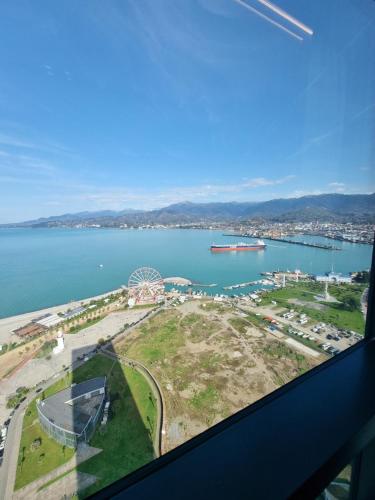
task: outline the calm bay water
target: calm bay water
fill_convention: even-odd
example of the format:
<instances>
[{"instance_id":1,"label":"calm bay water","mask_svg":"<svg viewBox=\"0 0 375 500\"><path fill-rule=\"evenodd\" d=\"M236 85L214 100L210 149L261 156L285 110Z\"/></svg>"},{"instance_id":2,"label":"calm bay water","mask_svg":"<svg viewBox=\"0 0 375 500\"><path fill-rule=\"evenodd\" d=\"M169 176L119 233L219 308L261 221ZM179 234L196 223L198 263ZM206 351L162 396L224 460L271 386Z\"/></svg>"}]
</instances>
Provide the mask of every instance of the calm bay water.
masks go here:
<instances>
[{"instance_id":1,"label":"calm bay water","mask_svg":"<svg viewBox=\"0 0 375 500\"><path fill-rule=\"evenodd\" d=\"M115 230L67 229L0 229L0 317L6 317L96 295L117 288L126 283L131 272L138 267L151 266L159 270L163 277L174 276L184 277L203 284L217 283L218 287L204 289L209 293L223 293L222 286L259 279L260 272L282 269L293 270L297 268L309 273L324 273L333 267L335 271L344 273L369 268L372 250L371 246L337 242L332 240L304 237L304 241L319 241L340 247L342 251L336 252L266 241L268 245L266 251L213 254L208 250L211 243L236 243L238 239L223 236L221 232L204 230Z\"/></svg>"}]
</instances>

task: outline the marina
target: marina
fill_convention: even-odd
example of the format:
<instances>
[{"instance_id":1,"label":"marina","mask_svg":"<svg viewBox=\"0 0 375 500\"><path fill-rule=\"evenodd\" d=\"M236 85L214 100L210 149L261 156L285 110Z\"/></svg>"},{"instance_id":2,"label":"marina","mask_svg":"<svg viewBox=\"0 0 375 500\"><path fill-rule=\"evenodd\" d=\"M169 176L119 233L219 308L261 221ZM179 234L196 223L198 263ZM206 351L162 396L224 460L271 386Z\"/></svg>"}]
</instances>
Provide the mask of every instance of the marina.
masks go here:
<instances>
[{"instance_id":1,"label":"marina","mask_svg":"<svg viewBox=\"0 0 375 500\"><path fill-rule=\"evenodd\" d=\"M256 280L243 283L236 284L222 287L225 290L231 290L241 288L245 288L247 287L260 285L273 286L276 284L276 280L266 279L259 279L261 280Z\"/></svg>"},{"instance_id":2,"label":"marina","mask_svg":"<svg viewBox=\"0 0 375 500\"><path fill-rule=\"evenodd\" d=\"M227 244L228 240L220 231L208 230L157 230L129 231L114 229L99 230L81 229L23 229L0 229L0 286L3 291L0 303L0 317L4 318L96 296L121 287L134 269L146 265L158 269L162 277L183 277L183 281L178 280L179 284L165 283L167 291L175 286L187 291L190 285L195 295L204 294L213 295L225 293L224 287L240 284L247 286L230 289L231 294L255 292L266 285L259 282L262 277L261 273L299 269L310 275L322 275L333 268L335 272L345 275L353 271L370 268L372 247L365 245L342 242L334 242L343 252L329 252L313 246L287 245L268 245L266 251L213 253L208 250L214 240L217 244ZM333 241L317 236L303 236L304 241L323 245Z\"/></svg>"}]
</instances>

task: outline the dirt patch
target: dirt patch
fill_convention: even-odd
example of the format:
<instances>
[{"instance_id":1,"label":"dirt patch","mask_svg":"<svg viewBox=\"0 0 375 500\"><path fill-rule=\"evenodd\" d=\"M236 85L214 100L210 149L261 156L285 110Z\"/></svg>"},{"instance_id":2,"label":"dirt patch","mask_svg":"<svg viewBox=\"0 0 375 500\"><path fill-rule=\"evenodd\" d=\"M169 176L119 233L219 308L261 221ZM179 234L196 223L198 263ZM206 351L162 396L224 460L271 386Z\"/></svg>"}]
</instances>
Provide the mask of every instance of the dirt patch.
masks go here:
<instances>
[{"instance_id":1,"label":"dirt patch","mask_svg":"<svg viewBox=\"0 0 375 500\"><path fill-rule=\"evenodd\" d=\"M288 298L288 303L289 303L304 307L308 307L317 310L322 311L326 309L327 307L323 304L307 301L302 301L304 300L290 298L289 300Z\"/></svg>"},{"instance_id":2,"label":"dirt patch","mask_svg":"<svg viewBox=\"0 0 375 500\"><path fill-rule=\"evenodd\" d=\"M316 365L319 361L307 359L303 354L297 353L280 342L271 338L245 318L239 317L236 311L227 308L203 307L195 302L189 302L175 309L164 311L134 331L115 347L117 351L142 362L149 368L161 386L166 406L166 424L165 449L171 449L223 419L262 397L306 370Z\"/></svg>"}]
</instances>

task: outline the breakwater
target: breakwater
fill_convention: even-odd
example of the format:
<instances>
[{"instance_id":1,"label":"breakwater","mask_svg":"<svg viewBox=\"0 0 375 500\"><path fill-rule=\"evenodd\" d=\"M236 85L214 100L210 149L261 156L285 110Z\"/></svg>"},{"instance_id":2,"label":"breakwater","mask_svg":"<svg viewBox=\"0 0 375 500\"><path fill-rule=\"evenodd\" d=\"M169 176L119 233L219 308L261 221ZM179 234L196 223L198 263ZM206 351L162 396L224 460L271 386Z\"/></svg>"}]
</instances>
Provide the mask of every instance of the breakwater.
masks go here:
<instances>
[{"instance_id":1,"label":"breakwater","mask_svg":"<svg viewBox=\"0 0 375 500\"><path fill-rule=\"evenodd\" d=\"M341 251L342 249L338 247L331 245L320 243L308 242L292 240L284 238L280 238L268 237L262 236L261 238L264 240L274 241L302 246L334 251ZM249 234L224 234L223 236L235 237L246 238L254 238L254 236Z\"/></svg>"}]
</instances>

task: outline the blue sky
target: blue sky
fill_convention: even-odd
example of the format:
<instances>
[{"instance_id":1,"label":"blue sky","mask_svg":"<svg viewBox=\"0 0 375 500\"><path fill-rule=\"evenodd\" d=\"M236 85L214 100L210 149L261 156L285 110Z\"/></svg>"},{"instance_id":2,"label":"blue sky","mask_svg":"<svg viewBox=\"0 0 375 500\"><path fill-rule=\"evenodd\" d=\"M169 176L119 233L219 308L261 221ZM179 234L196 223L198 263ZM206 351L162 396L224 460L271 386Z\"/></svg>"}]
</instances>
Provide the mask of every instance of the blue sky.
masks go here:
<instances>
[{"instance_id":1,"label":"blue sky","mask_svg":"<svg viewBox=\"0 0 375 500\"><path fill-rule=\"evenodd\" d=\"M135 208L154 208L181 201L249 201L332 192L358 193L375 191L374 169L375 97L375 2L368 0L280 0L269 5L268 0L86 0L41 1L3 0L0 10L0 223L84 210ZM274 4L283 9L282 13L275 11Z\"/></svg>"}]
</instances>

